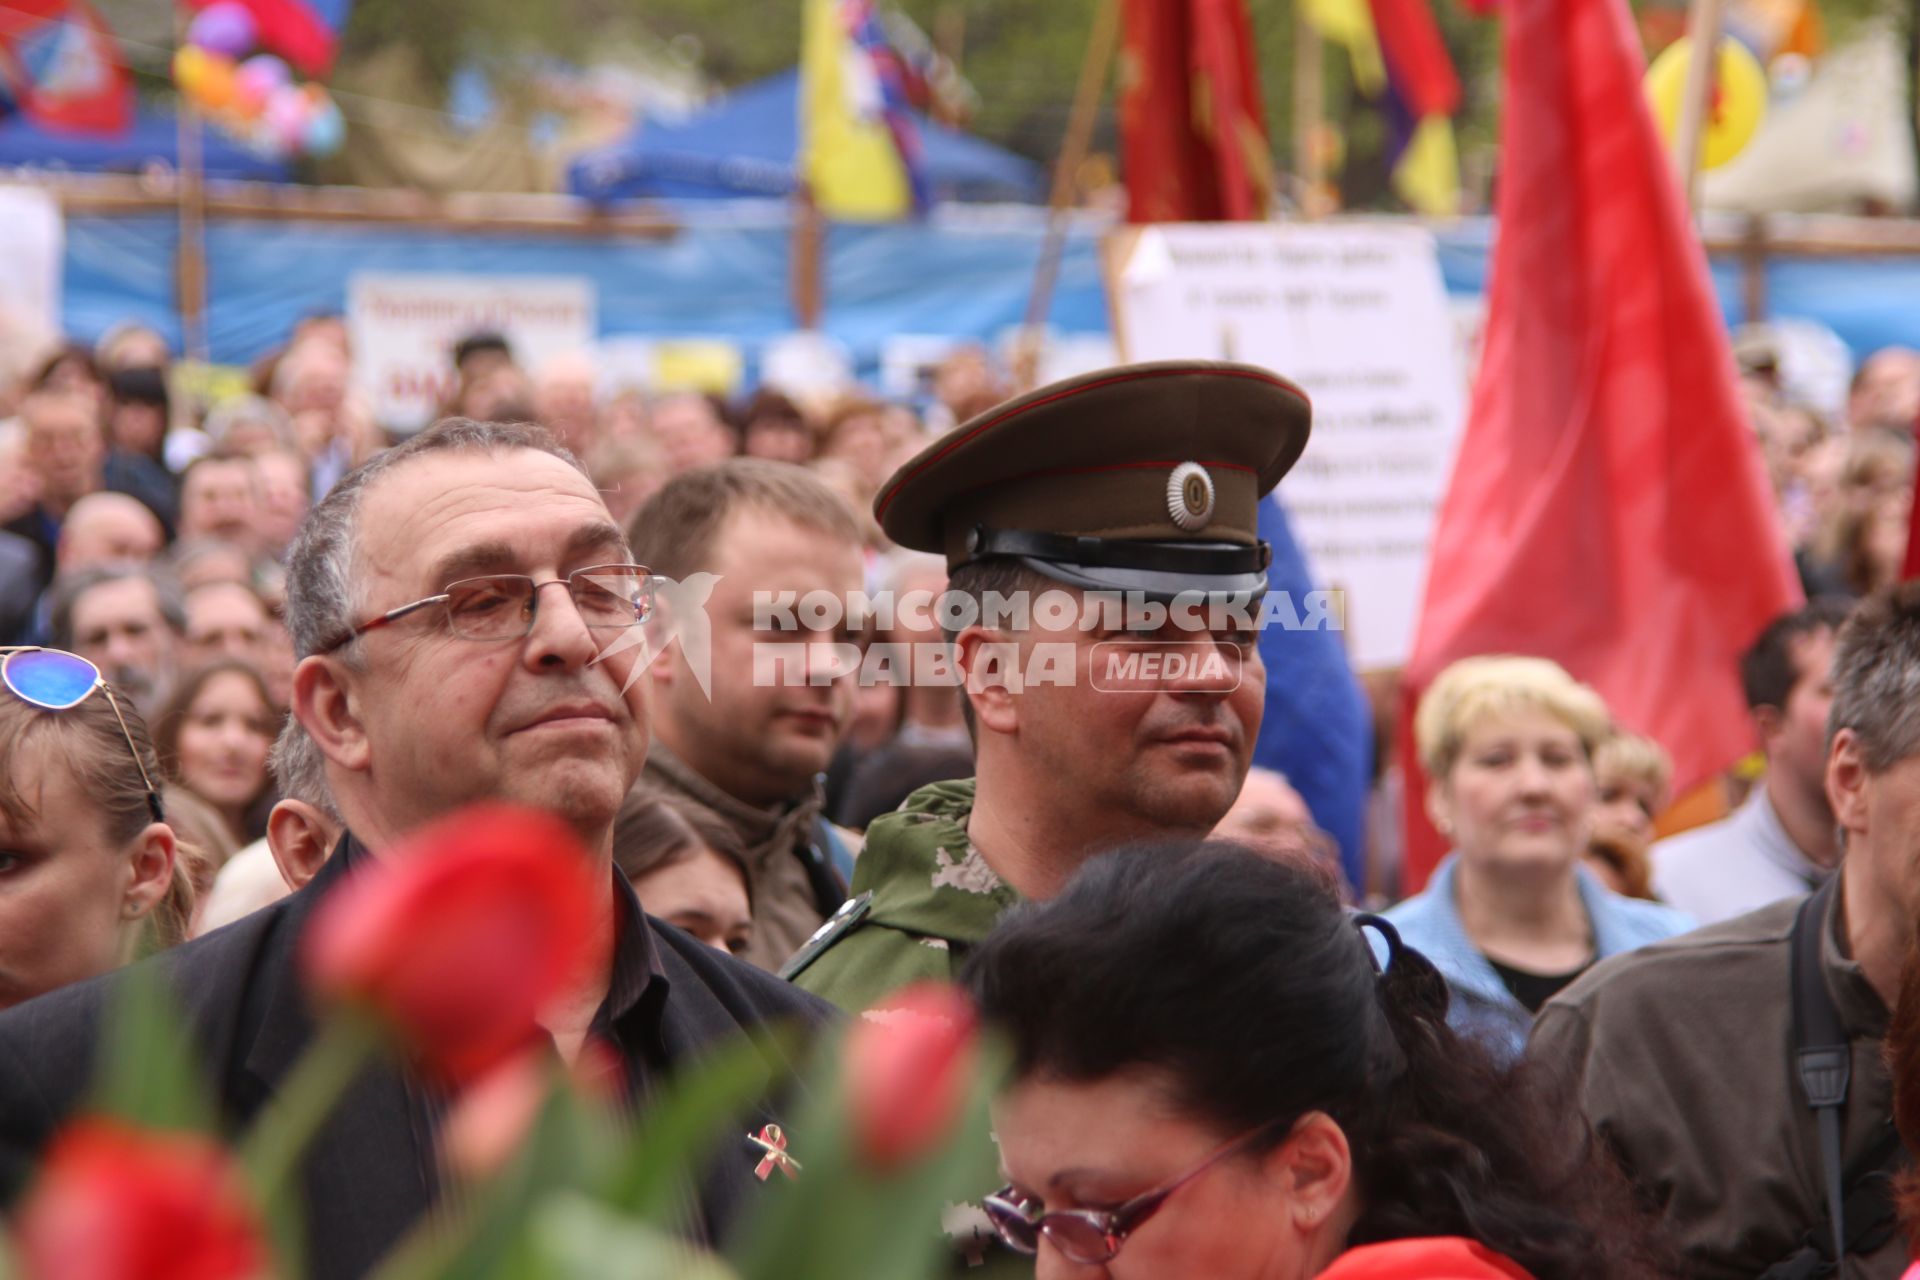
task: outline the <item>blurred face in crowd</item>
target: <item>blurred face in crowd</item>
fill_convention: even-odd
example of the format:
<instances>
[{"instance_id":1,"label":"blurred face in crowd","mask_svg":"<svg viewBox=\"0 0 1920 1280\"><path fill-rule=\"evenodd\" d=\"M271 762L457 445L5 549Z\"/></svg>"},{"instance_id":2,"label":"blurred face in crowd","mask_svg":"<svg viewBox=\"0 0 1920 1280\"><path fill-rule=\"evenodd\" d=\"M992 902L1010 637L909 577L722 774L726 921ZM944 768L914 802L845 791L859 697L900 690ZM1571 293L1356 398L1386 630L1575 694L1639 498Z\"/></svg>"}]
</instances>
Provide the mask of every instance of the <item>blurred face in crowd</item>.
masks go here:
<instances>
[{"instance_id":1,"label":"blurred face in crowd","mask_svg":"<svg viewBox=\"0 0 1920 1280\"><path fill-rule=\"evenodd\" d=\"M159 554L163 543L163 532L157 518L141 502L124 494L101 492L82 497L70 510L62 525L56 551L56 565L62 573L95 566L122 563L146 564Z\"/></svg>"},{"instance_id":2,"label":"blurred face in crowd","mask_svg":"<svg viewBox=\"0 0 1920 1280\"><path fill-rule=\"evenodd\" d=\"M1587 750L1575 730L1545 709L1530 709L1507 714L1487 714L1465 730L1454 764L1429 794L1429 809L1438 829L1452 839L1464 860L1476 869L1507 874L1558 873L1572 867L1588 845L1596 786Z\"/></svg>"},{"instance_id":3,"label":"blurred face in crowd","mask_svg":"<svg viewBox=\"0 0 1920 1280\"><path fill-rule=\"evenodd\" d=\"M295 711L330 761L329 781L351 827L371 841L385 840L482 798L552 810L571 822L593 849L607 849L613 819L644 762L648 725L638 687L623 695L636 651L600 654L627 631L591 630L564 588L542 585L529 635L477 641L453 634L444 610L434 606L366 634L347 655L309 656L295 672ZM373 481L361 496L358 521L355 622L441 592L453 581L489 574L520 574L550 584L576 569L631 561L628 546L588 478L551 454L516 450L440 452L402 464Z\"/></svg>"},{"instance_id":4,"label":"blurred face in crowd","mask_svg":"<svg viewBox=\"0 0 1920 1280\"><path fill-rule=\"evenodd\" d=\"M1920 352L1895 346L1873 353L1861 367L1849 397L1848 418L1856 426L1880 426L1903 432L1911 429L1920 413Z\"/></svg>"},{"instance_id":5,"label":"blurred face in crowd","mask_svg":"<svg viewBox=\"0 0 1920 1280\"><path fill-rule=\"evenodd\" d=\"M741 867L723 855L703 845L691 855L671 861L633 879L632 886L648 913L676 926L710 947L735 955L745 952L751 937L751 919L747 884Z\"/></svg>"},{"instance_id":6,"label":"blurred face in crowd","mask_svg":"<svg viewBox=\"0 0 1920 1280\"><path fill-rule=\"evenodd\" d=\"M0 747L0 770L5 772L4 803L0 803L0 1009L66 985L110 971L121 961L125 929L159 904L171 878L175 847L170 829L152 823L131 842L118 842L108 834L106 814L72 768L71 751L91 751L91 739L55 745L44 732L26 737L15 724ZM130 756L119 763L134 770Z\"/></svg>"},{"instance_id":7,"label":"blurred face in crowd","mask_svg":"<svg viewBox=\"0 0 1920 1280\"><path fill-rule=\"evenodd\" d=\"M1597 799L1592 818L1592 832L1595 837L1621 839L1642 850L1651 844L1655 836L1655 820L1661 808L1661 795L1655 780L1639 774L1615 770L1596 770Z\"/></svg>"},{"instance_id":8,"label":"blurred face in crowd","mask_svg":"<svg viewBox=\"0 0 1920 1280\"><path fill-rule=\"evenodd\" d=\"M26 461L25 431L17 421L0 423L0 523L9 523L32 510L38 502L40 479Z\"/></svg>"},{"instance_id":9,"label":"blurred face in crowd","mask_svg":"<svg viewBox=\"0 0 1920 1280\"><path fill-rule=\"evenodd\" d=\"M811 432L804 422L781 416L764 416L748 422L743 439L743 453L747 456L794 463L805 463L813 455L813 442Z\"/></svg>"},{"instance_id":10,"label":"blurred face in crowd","mask_svg":"<svg viewBox=\"0 0 1920 1280\"><path fill-rule=\"evenodd\" d=\"M541 369L533 388L533 409L535 420L553 432L568 449L583 457L598 444L598 411L595 387L595 368L584 355L556 358Z\"/></svg>"},{"instance_id":11,"label":"blurred face in crowd","mask_svg":"<svg viewBox=\"0 0 1920 1280\"><path fill-rule=\"evenodd\" d=\"M179 530L181 538L200 537L217 539L250 550L259 542L258 522L260 511L257 474L251 458L205 459L192 465L182 482Z\"/></svg>"},{"instance_id":12,"label":"blurred face in crowd","mask_svg":"<svg viewBox=\"0 0 1920 1280\"><path fill-rule=\"evenodd\" d=\"M888 465L889 447L880 410L876 409L849 415L837 425L823 448L823 456L843 461L849 465L865 491L873 492L884 482L890 472Z\"/></svg>"},{"instance_id":13,"label":"blurred face in crowd","mask_svg":"<svg viewBox=\"0 0 1920 1280\"><path fill-rule=\"evenodd\" d=\"M100 351L99 361L103 368L112 371L140 368L165 369L171 358L171 352L165 337L150 329L134 327L124 330L117 334L111 344Z\"/></svg>"},{"instance_id":14,"label":"blurred face in crowd","mask_svg":"<svg viewBox=\"0 0 1920 1280\"><path fill-rule=\"evenodd\" d=\"M705 607L711 631L711 699L698 687L680 646L652 666L660 738L691 767L727 793L753 804L783 803L809 791L814 775L825 770L852 714L857 672L822 683L791 684L783 677L755 681L756 645L823 645L854 640L845 623L831 631L761 631L754 628L754 594L826 592L843 602L864 584L861 555L857 545L770 511L744 506L730 514L717 531L705 562L719 578ZM824 649L809 652L808 677L828 661Z\"/></svg>"},{"instance_id":15,"label":"blurred face in crowd","mask_svg":"<svg viewBox=\"0 0 1920 1280\"><path fill-rule=\"evenodd\" d=\"M252 559L244 549L223 541L207 540L193 544L189 553L181 554L177 545L174 566L182 589L190 592L208 583L219 582L249 583L253 576Z\"/></svg>"},{"instance_id":16,"label":"blurred face in crowd","mask_svg":"<svg viewBox=\"0 0 1920 1280\"><path fill-rule=\"evenodd\" d=\"M1796 677L1782 708L1760 707L1755 714L1770 772L1776 772L1780 783L1792 787L1825 809L1825 782L1828 750L1827 720L1833 699L1831 672L1835 642L1832 631L1823 629L1801 636L1791 643L1790 650Z\"/></svg>"},{"instance_id":17,"label":"blurred face in crowd","mask_svg":"<svg viewBox=\"0 0 1920 1280\"><path fill-rule=\"evenodd\" d=\"M30 396L22 406L26 462L38 477L42 504L57 512L63 512L78 499L101 488L105 446L92 402L74 395L41 395Z\"/></svg>"},{"instance_id":18,"label":"blurred face in crowd","mask_svg":"<svg viewBox=\"0 0 1920 1280\"><path fill-rule=\"evenodd\" d=\"M242 673L229 670L208 677L187 708L177 736L178 773L182 784L227 814L239 814L264 792L268 783L267 758L275 732L274 717L254 681Z\"/></svg>"},{"instance_id":19,"label":"blurred face in crowd","mask_svg":"<svg viewBox=\"0 0 1920 1280\"><path fill-rule=\"evenodd\" d=\"M1200 1169L1122 1240L1116 1256L1101 1265L1074 1263L1043 1235L1035 1262L1036 1280L1099 1276L1119 1280L1163 1280L1167 1277L1291 1280L1316 1274L1339 1252L1346 1227L1340 1209L1351 1179L1351 1154L1337 1125L1322 1113L1310 1113L1287 1140L1267 1150L1236 1153L1199 1169L1238 1136L1183 1115L1169 1100L1169 1088L1150 1072L1136 1069L1087 1083L1040 1075L1025 1077L993 1104L994 1130L1012 1192L1038 1213L1076 1210L1111 1211Z\"/></svg>"},{"instance_id":20,"label":"blurred face in crowd","mask_svg":"<svg viewBox=\"0 0 1920 1280\"><path fill-rule=\"evenodd\" d=\"M260 501L256 527L266 552L277 556L289 546L310 506L308 472L302 459L284 449L271 448L254 455Z\"/></svg>"},{"instance_id":21,"label":"blurred face in crowd","mask_svg":"<svg viewBox=\"0 0 1920 1280\"><path fill-rule=\"evenodd\" d=\"M149 712L171 687L176 667L176 635L162 611L159 594L152 582L140 576L104 582L82 593L73 602L70 621L75 652L90 660L117 690Z\"/></svg>"},{"instance_id":22,"label":"blurred face in crowd","mask_svg":"<svg viewBox=\"0 0 1920 1280\"><path fill-rule=\"evenodd\" d=\"M649 424L652 434L659 445L669 474L676 475L700 466L711 465L734 455L734 440L705 397L685 392L664 398L653 409Z\"/></svg>"},{"instance_id":23,"label":"blurred face in crowd","mask_svg":"<svg viewBox=\"0 0 1920 1280\"><path fill-rule=\"evenodd\" d=\"M266 607L250 588L237 583L211 583L191 591L186 598L187 626L183 653L186 666L196 667L221 658L231 658L257 665L263 654L271 623Z\"/></svg>"},{"instance_id":24,"label":"blurred face in crowd","mask_svg":"<svg viewBox=\"0 0 1920 1280\"><path fill-rule=\"evenodd\" d=\"M1265 669L1251 630L1193 631L1171 623L1149 634L1103 627L1052 631L1035 626L1019 636L970 627L957 637L978 726L983 774L991 751L999 766L1049 780L1049 794L1084 814L1087 830L1120 836L1170 830L1206 833L1229 811L1245 779L1264 707ZM986 645L1017 640L1018 671L989 672L995 661ZM1137 664L1128 676L1125 661L1164 662L1171 653L1183 660L1153 673ZM1050 655L1072 665L1072 681L1044 672ZM1015 693L1003 682L1010 676L1026 682ZM1083 603L1081 592L1061 587L1068 597Z\"/></svg>"},{"instance_id":25,"label":"blurred face in crowd","mask_svg":"<svg viewBox=\"0 0 1920 1280\"><path fill-rule=\"evenodd\" d=\"M167 426L164 409L159 405L137 401L123 401L114 405L109 419L108 434L112 446L117 449L158 457Z\"/></svg>"}]
</instances>

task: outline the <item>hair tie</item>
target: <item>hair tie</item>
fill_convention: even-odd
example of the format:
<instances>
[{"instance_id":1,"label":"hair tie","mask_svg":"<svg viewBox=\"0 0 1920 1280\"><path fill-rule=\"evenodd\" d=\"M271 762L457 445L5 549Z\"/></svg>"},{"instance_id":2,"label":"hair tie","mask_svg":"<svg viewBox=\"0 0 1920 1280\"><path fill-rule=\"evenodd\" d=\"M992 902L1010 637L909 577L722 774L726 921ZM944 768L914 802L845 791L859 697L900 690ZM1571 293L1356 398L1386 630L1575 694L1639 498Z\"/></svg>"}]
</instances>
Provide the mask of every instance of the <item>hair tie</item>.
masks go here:
<instances>
[{"instance_id":1,"label":"hair tie","mask_svg":"<svg viewBox=\"0 0 1920 1280\"><path fill-rule=\"evenodd\" d=\"M1358 912L1351 917L1354 925L1363 936L1369 927L1379 934L1387 948L1387 961L1383 967L1371 945L1367 945L1367 954L1377 974L1383 975L1397 964L1403 949L1403 942L1397 929L1391 922L1374 913Z\"/></svg>"}]
</instances>

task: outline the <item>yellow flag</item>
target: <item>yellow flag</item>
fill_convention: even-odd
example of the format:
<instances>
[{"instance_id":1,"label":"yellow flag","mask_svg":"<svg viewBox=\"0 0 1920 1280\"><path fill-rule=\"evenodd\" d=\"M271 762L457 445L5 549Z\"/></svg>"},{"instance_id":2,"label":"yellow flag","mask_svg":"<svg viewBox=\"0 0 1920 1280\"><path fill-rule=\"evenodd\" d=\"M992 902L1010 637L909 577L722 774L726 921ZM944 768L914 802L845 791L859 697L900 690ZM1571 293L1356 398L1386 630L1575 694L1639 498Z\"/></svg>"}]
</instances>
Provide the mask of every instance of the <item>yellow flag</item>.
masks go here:
<instances>
[{"instance_id":1,"label":"yellow flag","mask_svg":"<svg viewBox=\"0 0 1920 1280\"><path fill-rule=\"evenodd\" d=\"M1386 85L1386 71L1368 0L1303 0L1306 20L1326 39L1345 46L1348 51L1356 87L1367 97L1377 97Z\"/></svg>"},{"instance_id":2,"label":"yellow flag","mask_svg":"<svg viewBox=\"0 0 1920 1280\"><path fill-rule=\"evenodd\" d=\"M805 0L800 85L801 144L799 169L820 211L829 218L860 221L890 220L907 216L912 210L912 191L896 145L878 111L878 87L840 21L838 0Z\"/></svg>"},{"instance_id":3,"label":"yellow flag","mask_svg":"<svg viewBox=\"0 0 1920 1280\"><path fill-rule=\"evenodd\" d=\"M1456 146L1451 120L1443 115L1430 115L1420 121L1412 139L1393 170L1392 179L1395 190L1416 211L1429 217L1449 217L1458 215L1460 204L1460 180Z\"/></svg>"}]
</instances>

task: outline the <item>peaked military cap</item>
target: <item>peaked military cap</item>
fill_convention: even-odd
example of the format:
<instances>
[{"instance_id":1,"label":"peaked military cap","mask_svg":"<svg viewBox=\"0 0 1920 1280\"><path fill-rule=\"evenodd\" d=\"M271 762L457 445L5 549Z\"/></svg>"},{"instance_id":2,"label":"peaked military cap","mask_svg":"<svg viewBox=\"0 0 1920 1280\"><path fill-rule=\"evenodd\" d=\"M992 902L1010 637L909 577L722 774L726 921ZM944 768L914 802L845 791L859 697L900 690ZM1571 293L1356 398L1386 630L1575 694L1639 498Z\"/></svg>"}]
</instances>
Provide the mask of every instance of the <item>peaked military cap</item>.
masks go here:
<instances>
[{"instance_id":1,"label":"peaked military cap","mask_svg":"<svg viewBox=\"0 0 1920 1280\"><path fill-rule=\"evenodd\" d=\"M874 513L890 539L905 547L945 555L950 570L989 556L1011 556L1050 578L1087 590L1139 591L1163 599L1185 592L1243 596L1264 591L1270 549L1257 535L1258 504L1297 461L1308 439L1311 413L1307 396L1284 378L1256 365L1171 360L1101 370L1036 389L960 424L901 467L876 494Z\"/></svg>"}]
</instances>

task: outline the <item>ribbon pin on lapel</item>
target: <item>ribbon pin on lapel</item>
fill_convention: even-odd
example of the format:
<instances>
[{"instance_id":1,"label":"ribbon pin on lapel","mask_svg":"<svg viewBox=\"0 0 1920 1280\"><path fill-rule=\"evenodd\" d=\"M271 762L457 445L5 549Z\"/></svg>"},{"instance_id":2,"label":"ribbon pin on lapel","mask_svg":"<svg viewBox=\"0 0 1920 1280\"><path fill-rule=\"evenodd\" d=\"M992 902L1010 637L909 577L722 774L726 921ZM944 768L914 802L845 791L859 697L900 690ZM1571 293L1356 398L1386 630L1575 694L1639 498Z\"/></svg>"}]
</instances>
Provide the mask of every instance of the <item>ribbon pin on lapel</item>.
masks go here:
<instances>
[{"instance_id":1,"label":"ribbon pin on lapel","mask_svg":"<svg viewBox=\"0 0 1920 1280\"><path fill-rule=\"evenodd\" d=\"M776 1168L790 1179L797 1177L802 1167L798 1161L786 1151L787 1138L778 1125L769 1123L757 1134L749 1135L748 1141L766 1153L755 1169L755 1175L764 1182Z\"/></svg>"}]
</instances>

